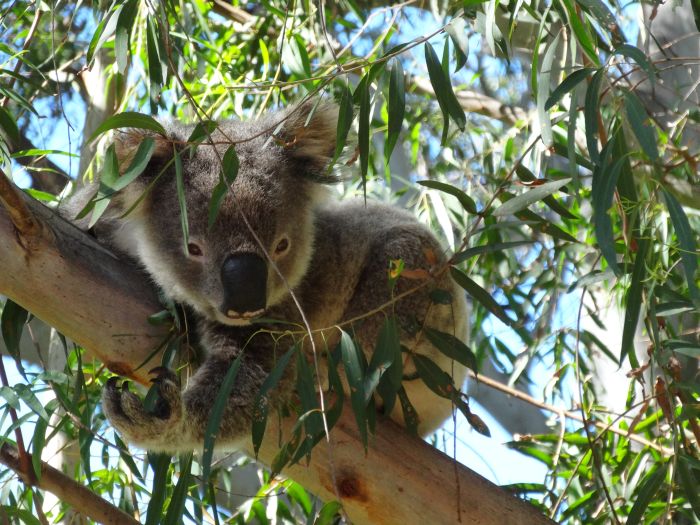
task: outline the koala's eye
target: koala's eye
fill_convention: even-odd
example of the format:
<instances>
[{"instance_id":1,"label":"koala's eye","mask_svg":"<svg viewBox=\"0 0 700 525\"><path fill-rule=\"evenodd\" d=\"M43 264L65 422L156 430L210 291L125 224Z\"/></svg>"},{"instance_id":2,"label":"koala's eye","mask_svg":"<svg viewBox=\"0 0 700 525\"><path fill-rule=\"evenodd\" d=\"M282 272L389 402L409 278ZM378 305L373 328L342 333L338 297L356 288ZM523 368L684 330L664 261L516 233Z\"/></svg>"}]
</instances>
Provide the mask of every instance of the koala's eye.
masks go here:
<instances>
[{"instance_id":1,"label":"koala's eye","mask_svg":"<svg viewBox=\"0 0 700 525\"><path fill-rule=\"evenodd\" d=\"M204 254L201 248L198 244L191 242L187 245L188 254L191 256L196 257L200 257Z\"/></svg>"},{"instance_id":2,"label":"koala's eye","mask_svg":"<svg viewBox=\"0 0 700 525\"><path fill-rule=\"evenodd\" d=\"M288 238L284 237L277 242L277 244L275 248L275 254L280 255L287 251L289 248L289 242Z\"/></svg>"}]
</instances>

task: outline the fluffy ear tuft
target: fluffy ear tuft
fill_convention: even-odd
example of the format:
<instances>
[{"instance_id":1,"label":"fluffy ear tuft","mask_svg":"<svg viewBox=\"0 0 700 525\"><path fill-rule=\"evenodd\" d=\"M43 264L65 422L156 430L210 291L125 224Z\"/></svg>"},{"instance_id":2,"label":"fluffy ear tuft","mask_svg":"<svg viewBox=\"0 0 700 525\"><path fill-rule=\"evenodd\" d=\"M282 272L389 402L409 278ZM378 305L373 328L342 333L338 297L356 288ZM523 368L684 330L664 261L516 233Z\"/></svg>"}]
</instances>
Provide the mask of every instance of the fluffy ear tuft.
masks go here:
<instances>
[{"instance_id":1,"label":"fluffy ear tuft","mask_svg":"<svg viewBox=\"0 0 700 525\"><path fill-rule=\"evenodd\" d=\"M337 106L331 102L322 102L317 104L313 101L308 101L287 111L278 137L283 141L283 146L289 153L293 157L307 162L312 172L319 172L325 170L335 151L338 110Z\"/></svg>"},{"instance_id":2,"label":"fluffy ear tuft","mask_svg":"<svg viewBox=\"0 0 700 525\"><path fill-rule=\"evenodd\" d=\"M150 160L165 160L171 158L173 154L172 143L165 137L147 130L130 128L117 131L114 136L114 145L120 172L124 172L130 165L140 145L145 138L152 138L155 144L155 148Z\"/></svg>"}]
</instances>

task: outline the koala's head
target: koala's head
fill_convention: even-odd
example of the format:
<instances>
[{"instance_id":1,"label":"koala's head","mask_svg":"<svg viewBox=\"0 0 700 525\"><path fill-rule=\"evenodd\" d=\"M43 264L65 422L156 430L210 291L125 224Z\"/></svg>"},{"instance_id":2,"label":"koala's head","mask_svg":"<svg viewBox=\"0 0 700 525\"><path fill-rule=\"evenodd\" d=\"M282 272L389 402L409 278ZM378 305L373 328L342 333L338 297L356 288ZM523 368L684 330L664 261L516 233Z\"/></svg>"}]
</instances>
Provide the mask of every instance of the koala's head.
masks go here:
<instances>
[{"instance_id":1,"label":"koala's head","mask_svg":"<svg viewBox=\"0 0 700 525\"><path fill-rule=\"evenodd\" d=\"M193 148L185 144L195 126L167 122L165 137L134 131L123 133L114 142L121 169L126 168L143 138L147 135L155 140L156 146L146 171L113 201L117 215L129 209L146 191L145 196L132 212L117 220L112 232L112 240L117 247L138 259L165 293L176 301L190 305L206 317L226 324L244 325L287 297L290 289L299 284L307 270L313 250L315 205L324 197L323 183L335 181L326 171L335 148L337 108L330 104L304 105L251 122L230 121L221 123L211 136L214 145L204 142ZM215 222L209 228L209 212L212 193L221 179L221 159L233 141L240 164L237 177L222 200ZM173 150L180 150L189 233L188 242L184 243Z\"/></svg>"}]
</instances>

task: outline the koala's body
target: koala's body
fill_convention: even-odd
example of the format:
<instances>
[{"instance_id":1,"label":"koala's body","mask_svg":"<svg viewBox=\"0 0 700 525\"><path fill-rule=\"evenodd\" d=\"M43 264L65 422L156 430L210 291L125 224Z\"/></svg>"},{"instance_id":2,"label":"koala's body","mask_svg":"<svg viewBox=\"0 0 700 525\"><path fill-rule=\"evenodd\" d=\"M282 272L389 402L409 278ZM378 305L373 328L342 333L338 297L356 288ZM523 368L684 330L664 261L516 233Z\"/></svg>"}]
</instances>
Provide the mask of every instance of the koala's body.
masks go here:
<instances>
[{"instance_id":1,"label":"koala's body","mask_svg":"<svg viewBox=\"0 0 700 525\"><path fill-rule=\"evenodd\" d=\"M349 332L370 361L379 332L388 314L396 317L403 347L403 386L419 417L419 433L432 432L451 412L453 403L432 393L416 376L411 357L413 352L429 356L461 386L465 376L465 368L438 352L427 340L420 327L428 326L464 339L466 327L465 295L444 270L444 253L432 234L408 213L388 205L362 200L335 202L323 183L333 181L326 168L334 152L337 111L333 105L306 105L252 122L224 122L213 132L211 140L180 154L189 229L188 245L184 241L173 160L174 147L182 152L194 126L169 123L166 137L138 131L126 132L116 139L115 148L122 168L127 166L145 135L155 140L155 150L146 171L117 195L95 229L97 236L116 250L138 261L167 296L195 311L201 343L207 355L182 392L172 372L157 370L158 399L153 410L146 410L139 397L110 380L103 393L103 409L125 441L152 451L176 452L197 449L202 445L209 416L223 380L233 361L242 354L241 365L217 435L217 449L242 449L250 438L255 398L278 358L294 344L291 336L272 335L269 331L295 331L306 352L311 352L299 306L313 332L321 363L340 338L339 326ZM209 205L213 190L220 181L221 157L232 142L241 165L236 178L222 202L214 224L209 228ZM273 406L291 400L295 381L292 364L269 398ZM73 215L87 200L90 190L84 190L63 213ZM404 271L391 283L389 261L401 261ZM431 301L430 294L435 288L448 292L449 301ZM402 423L402 410L397 402L390 416ZM131 213L125 214L149 186L153 185ZM282 320L282 324L255 322L258 318Z\"/></svg>"}]
</instances>

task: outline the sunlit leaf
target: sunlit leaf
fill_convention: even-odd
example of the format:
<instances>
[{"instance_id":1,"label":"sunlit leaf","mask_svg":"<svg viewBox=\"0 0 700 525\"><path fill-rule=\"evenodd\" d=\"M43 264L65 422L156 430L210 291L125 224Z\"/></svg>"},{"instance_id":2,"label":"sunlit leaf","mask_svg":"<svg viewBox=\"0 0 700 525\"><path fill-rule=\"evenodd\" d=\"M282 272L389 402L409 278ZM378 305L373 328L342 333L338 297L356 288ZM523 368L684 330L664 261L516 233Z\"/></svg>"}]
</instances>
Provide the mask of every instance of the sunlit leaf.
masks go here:
<instances>
[{"instance_id":1,"label":"sunlit leaf","mask_svg":"<svg viewBox=\"0 0 700 525\"><path fill-rule=\"evenodd\" d=\"M462 131L466 124L466 116L454 93L449 79L443 71L441 63L436 54L432 46L426 42L425 47L425 59L428 70L430 80L440 107L444 114L448 114Z\"/></svg>"},{"instance_id":2,"label":"sunlit leaf","mask_svg":"<svg viewBox=\"0 0 700 525\"><path fill-rule=\"evenodd\" d=\"M387 137L384 150L385 162L388 163L402 128L405 106L405 97L404 74L400 60L394 60L391 65L389 71L390 80L389 85L388 110L388 120Z\"/></svg>"}]
</instances>

